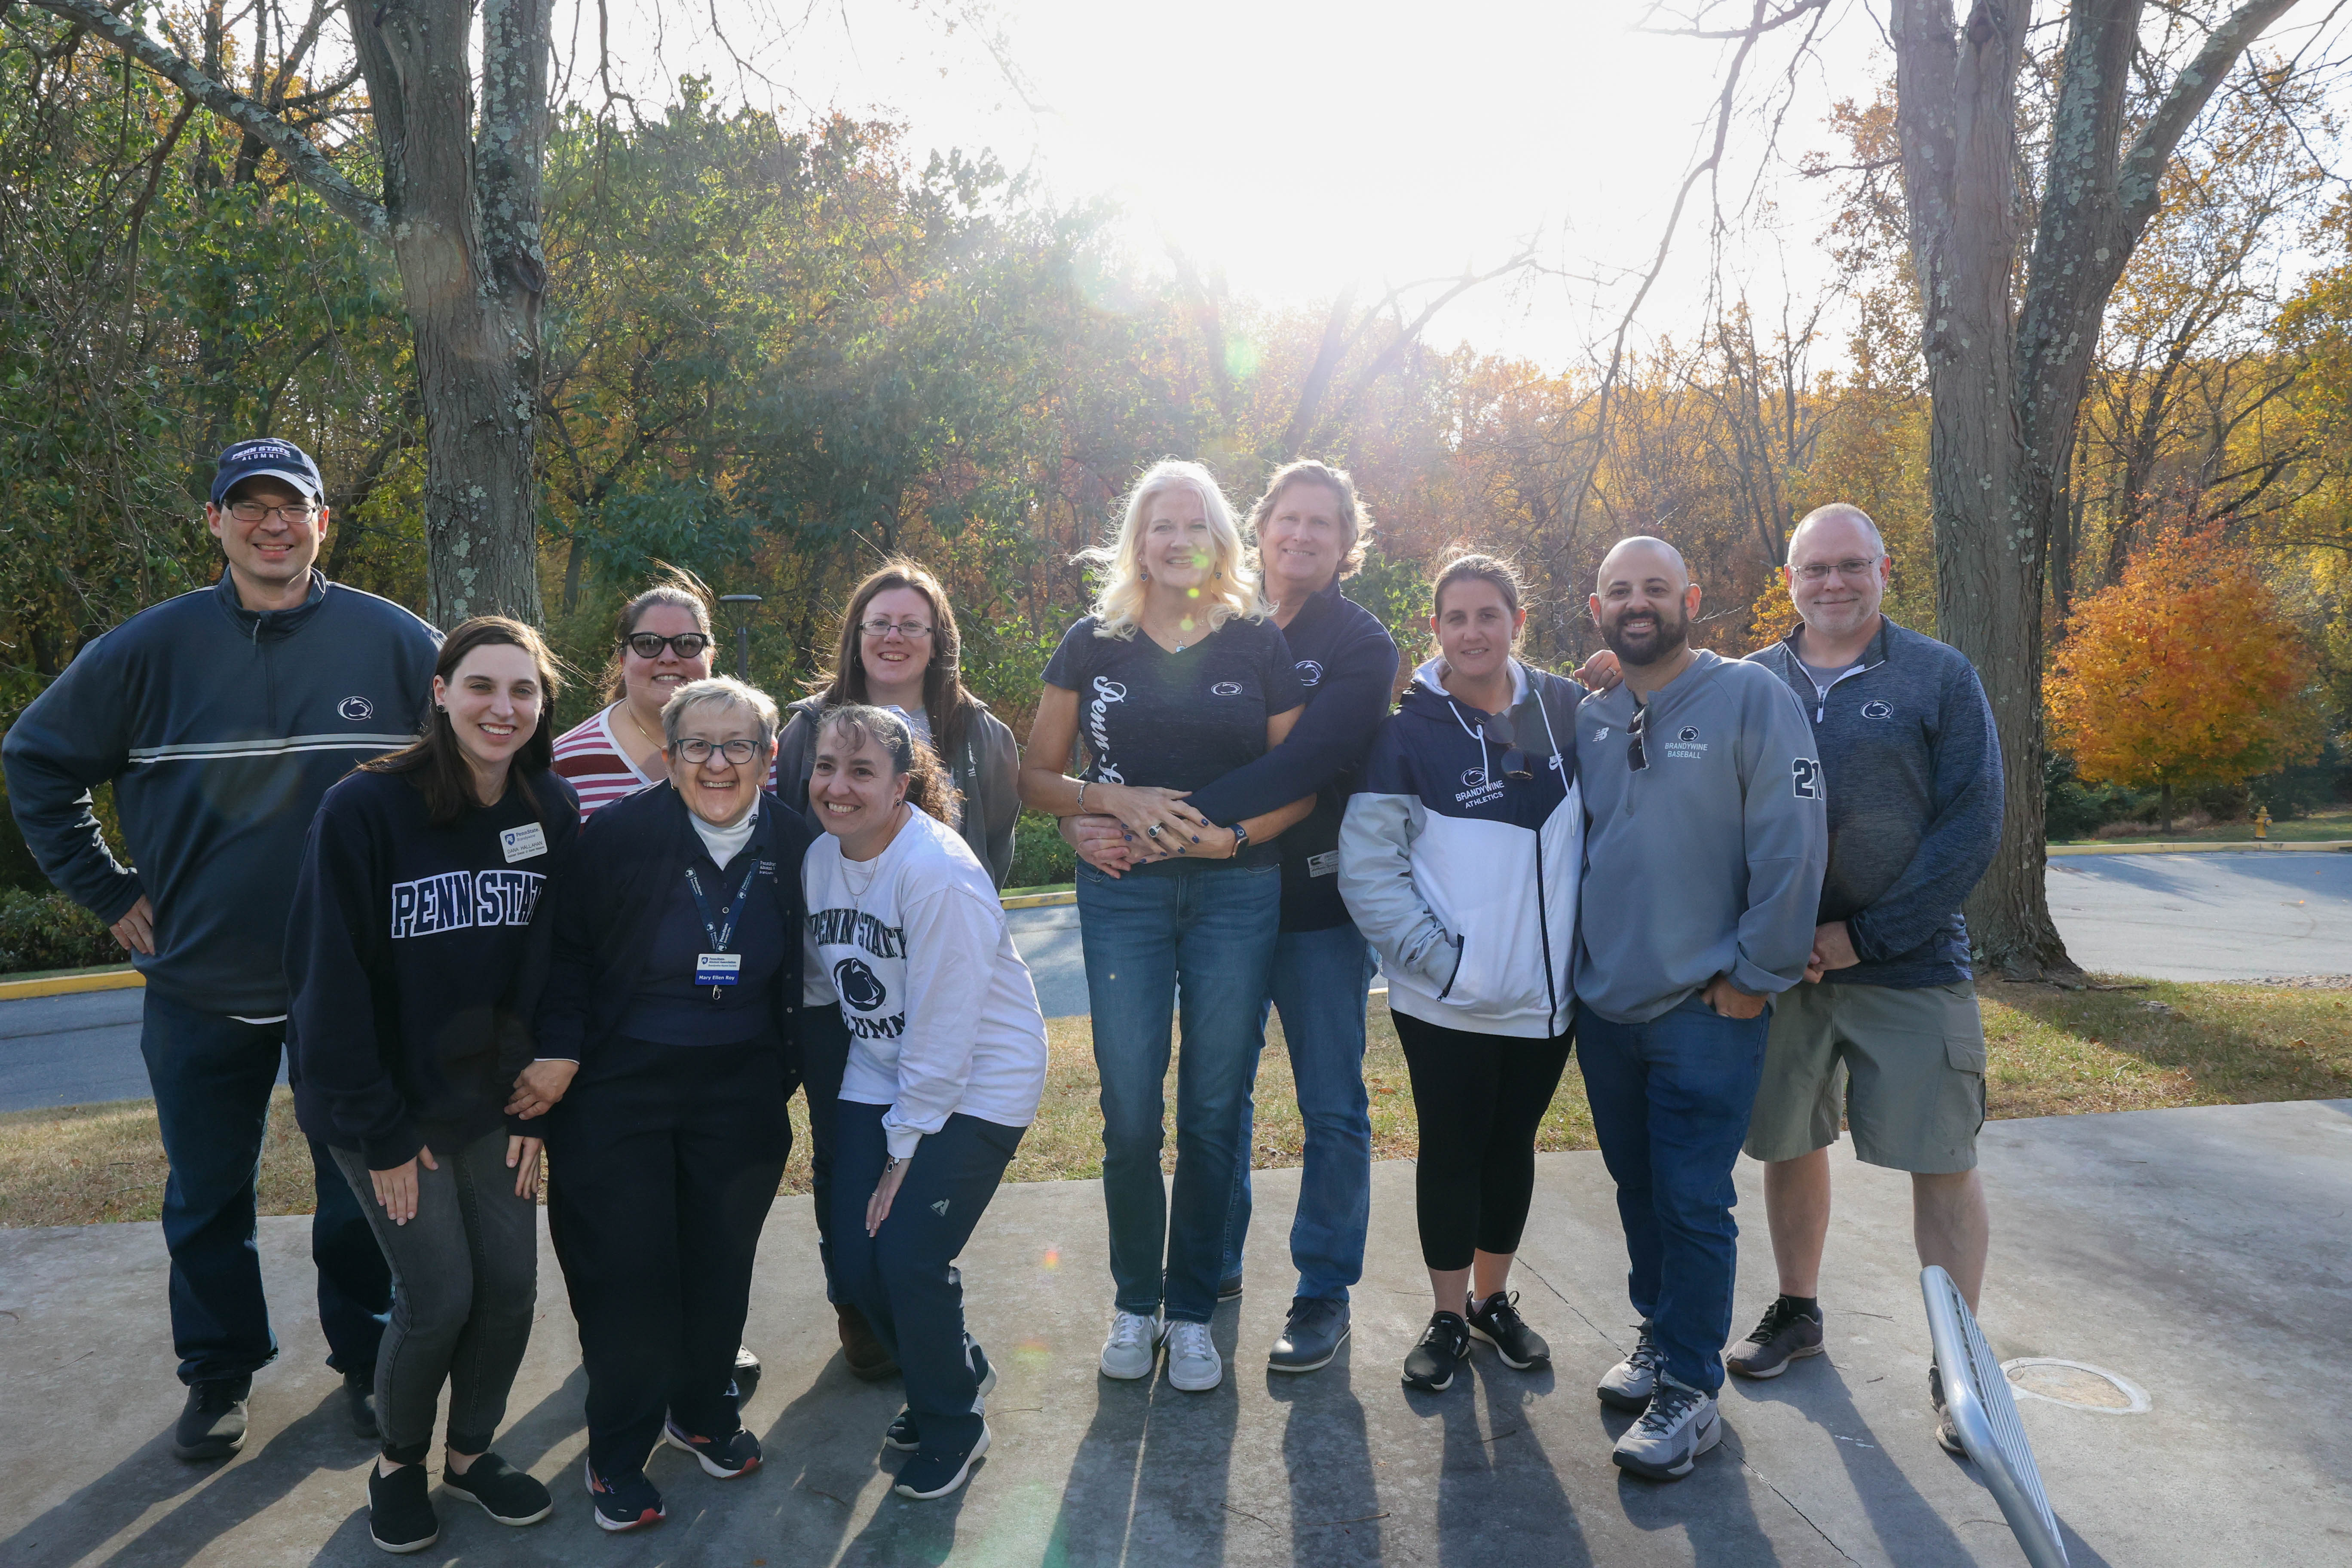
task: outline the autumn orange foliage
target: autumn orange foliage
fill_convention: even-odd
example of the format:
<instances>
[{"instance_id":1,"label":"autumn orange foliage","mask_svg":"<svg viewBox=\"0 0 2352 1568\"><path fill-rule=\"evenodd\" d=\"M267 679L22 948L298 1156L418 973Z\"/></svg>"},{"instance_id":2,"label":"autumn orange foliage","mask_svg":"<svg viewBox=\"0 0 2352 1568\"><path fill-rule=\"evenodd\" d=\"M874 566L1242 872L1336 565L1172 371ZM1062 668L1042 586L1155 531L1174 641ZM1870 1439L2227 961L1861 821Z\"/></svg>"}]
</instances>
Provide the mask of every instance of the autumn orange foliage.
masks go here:
<instances>
[{"instance_id":1,"label":"autumn orange foliage","mask_svg":"<svg viewBox=\"0 0 2352 1568\"><path fill-rule=\"evenodd\" d=\"M2168 801L2177 786L2235 783L2307 760L2321 748L2320 717L2312 689L2318 677L2310 649L2244 552L2229 548L2210 531L2200 535L2168 533L2133 557L2122 580L2080 604L2044 683L2053 743L2070 753L2084 780L2164 789Z\"/></svg>"}]
</instances>

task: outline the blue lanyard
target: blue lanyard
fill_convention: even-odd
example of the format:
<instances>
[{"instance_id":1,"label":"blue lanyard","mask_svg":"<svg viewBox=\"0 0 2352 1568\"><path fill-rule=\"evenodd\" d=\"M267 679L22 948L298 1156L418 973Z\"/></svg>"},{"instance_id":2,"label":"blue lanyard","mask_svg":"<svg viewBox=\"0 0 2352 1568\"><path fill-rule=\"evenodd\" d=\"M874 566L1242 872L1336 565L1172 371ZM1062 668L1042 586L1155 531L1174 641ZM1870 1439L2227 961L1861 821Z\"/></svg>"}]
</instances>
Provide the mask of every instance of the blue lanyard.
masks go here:
<instances>
[{"instance_id":1,"label":"blue lanyard","mask_svg":"<svg viewBox=\"0 0 2352 1568\"><path fill-rule=\"evenodd\" d=\"M742 915L745 900L759 869L759 861L754 858L736 894L728 921L722 927L714 921L708 901L695 871L691 867L687 868L686 875L701 920L715 952L725 952L732 934Z\"/></svg>"}]
</instances>

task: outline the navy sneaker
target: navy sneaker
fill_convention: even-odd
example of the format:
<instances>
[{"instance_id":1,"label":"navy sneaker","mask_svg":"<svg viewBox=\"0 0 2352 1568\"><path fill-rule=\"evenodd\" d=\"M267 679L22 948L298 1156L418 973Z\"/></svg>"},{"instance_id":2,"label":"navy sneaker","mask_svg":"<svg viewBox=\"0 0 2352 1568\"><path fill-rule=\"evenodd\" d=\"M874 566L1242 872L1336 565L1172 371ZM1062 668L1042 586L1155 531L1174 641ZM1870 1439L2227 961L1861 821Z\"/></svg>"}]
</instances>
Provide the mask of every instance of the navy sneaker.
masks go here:
<instances>
[{"instance_id":1,"label":"navy sneaker","mask_svg":"<svg viewBox=\"0 0 2352 1568\"><path fill-rule=\"evenodd\" d=\"M183 1460L200 1461L226 1458L242 1449L247 1432L247 1402L250 1376L200 1381L189 1385L184 1410L175 1426L173 1445L174 1455Z\"/></svg>"},{"instance_id":2,"label":"navy sneaker","mask_svg":"<svg viewBox=\"0 0 2352 1568\"><path fill-rule=\"evenodd\" d=\"M666 1419L663 1438L669 1446L694 1456L707 1474L720 1479L732 1479L760 1467L763 1457L756 1437L739 1426L731 1435L716 1438L698 1436L686 1432L672 1419Z\"/></svg>"},{"instance_id":3,"label":"navy sneaker","mask_svg":"<svg viewBox=\"0 0 2352 1568\"><path fill-rule=\"evenodd\" d=\"M919 1433L910 1408L903 1406L886 1432L883 1441L884 1447L896 1451L915 1452L920 1448ZM996 1386L998 1380L996 1373L978 1342L970 1342L968 1352L978 1377L977 1394L983 1399Z\"/></svg>"},{"instance_id":4,"label":"navy sneaker","mask_svg":"<svg viewBox=\"0 0 2352 1568\"><path fill-rule=\"evenodd\" d=\"M919 1451L915 1458L901 1468L892 1489L898 1495L919 1500L932 1500L953 1492L964 1485L972 1465L988 1450L992 1436L984 1422L977 1437L969 1449L940 1452Z\"/></svg>"},{"instance_id":5,"label":"navy sneaker","mask_svg":"<svg viewBox=\"0 0 2352 1568\"><path fill-rule=\"evenodd\" d=\"M597 1473L591 1458L583 1460L587 1488L594 1503L594 1521L601 1530L610 1532L629 1531L661 1521L667 1516L659 1493L641 1471L607 1480Z\"/></svg>"},{"instance_id":6,"label":"navy sneaker","mask_svg":"<svg viewBox=\"0 0 2352 1568\"><path fill-rule=\"evenodd\" d=\"M439 1522L428 1498L428 1477L423 1464L404 1465L385 1476L380 1463L371 1463L369 1469L369 1530L372 1541L381 1549L393 1554L406 1554L425 1549L438 1541Z\"/></svg>"},{"instance_id":7,"label":"navy sneaker","mask_svg":"<svg viewBox=\"0 0 2352 1568\"><path fill-rule=\"evenodd\" d=\"M552 1500L546 1487L524 1471L517 1469L494 1452L486 1452L476 1459L462 1475L444 1468L444 1488L477 1502L497 1522L520 1528L541 1521L552 1511Z\"/></svg>"}]
</instances>

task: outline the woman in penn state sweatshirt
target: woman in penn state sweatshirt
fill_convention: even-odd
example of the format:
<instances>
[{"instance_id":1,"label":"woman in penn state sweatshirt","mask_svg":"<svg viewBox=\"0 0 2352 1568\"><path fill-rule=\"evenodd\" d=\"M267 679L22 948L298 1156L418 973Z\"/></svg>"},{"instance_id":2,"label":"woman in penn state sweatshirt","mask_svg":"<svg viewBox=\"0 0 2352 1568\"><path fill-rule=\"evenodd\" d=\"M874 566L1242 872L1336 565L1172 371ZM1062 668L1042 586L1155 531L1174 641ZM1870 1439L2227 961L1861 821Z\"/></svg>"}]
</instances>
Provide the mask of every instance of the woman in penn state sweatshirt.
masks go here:
<instances>
[{"instance_id":1,"label":"woman in penn state sweatshirt","mask_svg":"<svg viewBox=\"0 0 2352 1568\"><path fill-rule=\"evenodd\" d=\"M552 771L545 719L558 685L552 659L535 631L506 617L481 616L455 628L438 654L425 731L406 749L365 763L328 792L308 834L289 928L289 1041L298 1117L307 1135L329 1146L367 1213L394 1275L394 1305L377 1363L375 1396L383 1454L370 1472L370 1534L388 1552L418 1552L439 1536L425 1468L441 1389L450 1387L443 1483L507 1525L532 1524L551 1511L546 1488L489 1450L534 1320L539 1137L504 1113L517 1075L532 1057L525 1016L533 923L547 874L578 829L577 795Z\"/></svg>"},{"instance_id":2,"label":"woman in penn state sweatshirt","mask_svg":"<svg viewBox=\"0 0 2352 1568\"><path fill-rule=\"evenodd\" d=\"M956 795L940 763L898 714L865 705L829 709L815 724L809 800L826 834L807 851L808 973L828 976L852 1041L837 1104L830 1232L835 1286L856 1304L904 1372L908 1405L885 1436L885 1446L915 1453L894 1482L898 1495L927 1500L955 1491L990 1443L981 1401L995 1380L984 1354L965 1331L960 1276L954 1267L1038 1107L1047 1062L1044 1026L1032 979L1012 940L992 879L950 821Z\"/></svg>"}]
</instances>

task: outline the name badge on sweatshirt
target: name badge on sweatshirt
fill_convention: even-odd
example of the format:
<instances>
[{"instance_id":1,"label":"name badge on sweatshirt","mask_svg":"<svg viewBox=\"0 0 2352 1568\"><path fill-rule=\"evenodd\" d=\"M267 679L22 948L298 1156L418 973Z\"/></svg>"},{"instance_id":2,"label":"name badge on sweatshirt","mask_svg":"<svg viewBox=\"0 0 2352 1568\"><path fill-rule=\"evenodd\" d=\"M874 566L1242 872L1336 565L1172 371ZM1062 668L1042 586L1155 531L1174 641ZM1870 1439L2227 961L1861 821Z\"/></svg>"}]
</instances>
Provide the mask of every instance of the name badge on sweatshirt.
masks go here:
<instances>
[{"instance_id":1,"label":"name badge on sweatshirt","mask_svg":"<svg viewBox=\"0 0 2352 1568\"><path fill-rule=\"evenodd\" d=\"M536 823L528 826L500 831L499 839L505 859L509 864L546 854L548 848L544 828Z\"/></svg>"},{"instance_id":2,"label":"name badge on sweatshirt","mask_svg":"<svg viewBox=\"0 0 2352 1568\"><path fill-rule=\"evenodd\" d=\"M1337 850L1310 855L1306 861L1309 877L1314 878L1335 875L1339 868L1340 857Z\"/></svg>"},{"instance_id":3,"label":"name badge on sweatshirt","mask_svg":"<svg viewBox=\"0 0 2352 1568\"><path fill-rule=\"evenodd\" d=\"M742 960L741 955L723 952L704 952L697 955L694 983L698 985L726 986L738 984Z\"/></svg>"}]
</instances>

